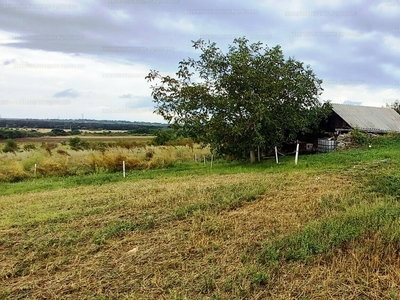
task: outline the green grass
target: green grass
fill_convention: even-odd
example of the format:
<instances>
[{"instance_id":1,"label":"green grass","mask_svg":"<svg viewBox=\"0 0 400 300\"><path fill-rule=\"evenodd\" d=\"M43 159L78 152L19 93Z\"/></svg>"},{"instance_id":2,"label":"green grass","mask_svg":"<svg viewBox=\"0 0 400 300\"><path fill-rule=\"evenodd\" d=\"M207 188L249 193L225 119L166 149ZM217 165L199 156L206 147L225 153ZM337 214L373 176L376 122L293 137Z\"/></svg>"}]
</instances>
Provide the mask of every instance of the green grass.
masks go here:
<instances>
[{"instance_id":1,"label":"green grass","mask_svg":"<svg viewBox=\"0 0 400 300\"><path fill-rule=\"evenodd\" d=\"M386 299L397 295L394 288L400 280L396 273L400 246L400 170L399 141L397 137L391 140L377 138L371 149L367 146L347 151L301 156L298 165L294 166L294 157L281 157L279 166L270 160L255 164L216 160L212 169L200 163L176 163L170 168L127 172L126 179L119 173L102 173L80 176L41 178L12 183L0 183L0 253L3 258L0 265L0 297L11 299L20 298L49 298L66 297L86 299L118 298L147 299L190 299L315 298L328 299L332 297ZM340 182L330 185L331 181Z\"/></svg>"},{"instance_id":2,"label":"green grass","mask_svg":"<svg viewBox=\"0 0 400 300\"><path fill-rule=\"evenodd\" d=\"M322 254L332 254L333 250L341 247L345 244L360 238L371 232L377 233L384 230L391 243L400 241L400 231L398 227L400 223L400 204L387 204L379 206L367 207L363 206L339 216L312 223L301 231L279 239L271 243L266 244L260 255L260 262L268 264L273 264L279 261L299 260L305 262L310 262L315 255Z\"/></svg>"},{"instance_id":3,"label":"green grass","mask_svg":"<svg viewBox=\"0 0 400 300\"><path fill-rule=\"evenodd\" d=\"M400 241L400 202L400 157L397 152L398 140L382 140L375 149L357 149L345 152L339 152L328 154L329 158L324 166L347 169L353 165L354 170L353 174L363 185L362 190L357 194L353 194L347 198L335 199L329 198L322 198L321 207L342 212L333 217L313 222L300 231L284 237L266 243L259 255L260 262L269 265L275 265L279 262L284 261L297 260L309 263L317 255L323 254L325 255L332 254L335 249L340 248L344 245L361 238L372 232L383 236L385 241L393 245ZM318 160L312 167L321 166L322 160ZM396 245L396 249L400 250L400 246Z\"/></svg>"},{"instance_id":4,"label":"green grass","mask_svg":"<svg viewBox=\"0 0 400 300\"><path fill-rule=\"evenodd\" d=\"M384 139L378 143L371 150L366 145L361 149L354 149L346 151L300 156L299 161L297 166L294 165L294 156L286 157L281 157L278 166L273 158L272 159L253 164L246 162L229 162L221 160L214 161L212 169L208 161L205 167L202 162L194 163L185 162L183 163L176 163L172 166L168 168L130 171L126 172L126 178L122 178L122 173L101 172L96 174L90 174L79 176L53 177L47 177L27 180L12 183L0 182L0 195L7 195L31 192L34 192L79 186L101 185L112 182L127 181L135 181L145 179L167 178L194 175L225 174L229 174L263 172L267 173L288 172L302 170L329 171L347 170L352 167L357 166L362 167L373 162L377 163L391 161L392 166L400 161L399 156L395 150L399 147L400 143L397 139L390 140Z\"/></svg>"}]
</instances>

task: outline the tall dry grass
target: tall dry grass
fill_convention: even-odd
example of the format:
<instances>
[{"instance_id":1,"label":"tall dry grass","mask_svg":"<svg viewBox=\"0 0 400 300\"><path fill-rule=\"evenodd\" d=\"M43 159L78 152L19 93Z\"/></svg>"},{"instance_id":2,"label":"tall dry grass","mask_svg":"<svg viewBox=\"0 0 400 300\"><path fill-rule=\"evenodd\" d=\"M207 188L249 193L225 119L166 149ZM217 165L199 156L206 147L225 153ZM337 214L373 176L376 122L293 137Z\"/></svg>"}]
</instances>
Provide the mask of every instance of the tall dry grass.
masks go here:
<instances>
[{"instance_id":1,"label":"tall dry grass","mask_svg":"<svg viewBox=\"0 0 400 300\"><path fill-rule=\"evenodd\" d=\"M209 157L210 153L209 148L203 148L198 145L153 146L146 145L146 141L129 141L125 140L114 142L85 142L82 146L70 148L69 146L56 143L44 143L35 145L31 143L26 147L22 146L20 151L15 153L0 153L0 181L8 181L12 182L35 177L35 164L36 166L36 176L55 176L78 175L88 174L96 172L114 172L122 170L123 161L125 161L126 167L126 171L168 167L178 162L185 162L194 161L195 155L199 156L199 159L205 155Z\"/></svg>"}]
</instances>

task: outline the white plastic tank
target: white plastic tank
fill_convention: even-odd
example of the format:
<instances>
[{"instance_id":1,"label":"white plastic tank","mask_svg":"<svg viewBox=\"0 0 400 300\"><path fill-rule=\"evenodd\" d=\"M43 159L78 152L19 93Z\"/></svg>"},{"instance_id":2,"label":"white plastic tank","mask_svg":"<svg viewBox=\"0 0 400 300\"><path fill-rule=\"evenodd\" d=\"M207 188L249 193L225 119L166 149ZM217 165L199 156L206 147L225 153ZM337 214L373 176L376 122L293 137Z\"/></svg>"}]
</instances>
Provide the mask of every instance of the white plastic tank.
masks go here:
<instances>
[{"instance_id":1,"label":"white plastic tank","mask_svg":"<svg viewBox=\"0 0 400 300\"><path fill-rule=\"evenodd\" d=\"M318 152L320 152L325 153L330 152L335 150L335 140L325 139L318 139Z\"/></svg>"}]
</instances>

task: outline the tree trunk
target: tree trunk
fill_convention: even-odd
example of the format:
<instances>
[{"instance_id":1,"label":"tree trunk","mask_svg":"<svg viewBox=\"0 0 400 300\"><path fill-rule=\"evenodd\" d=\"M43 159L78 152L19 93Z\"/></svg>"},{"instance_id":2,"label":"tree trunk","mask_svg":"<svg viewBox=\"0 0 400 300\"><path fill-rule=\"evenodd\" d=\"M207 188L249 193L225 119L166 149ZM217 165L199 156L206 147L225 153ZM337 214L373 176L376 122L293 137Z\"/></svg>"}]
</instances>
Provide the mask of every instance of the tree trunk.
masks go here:
<instances>
[{"instance_id":1,"label":"tree trunk","mask_svg":"<svg viewBox=\"0 0 400 300\"><path fill-rule=\"evenodd\" d=\"M256 158L255 151L254 149L250 149L250 161L251 163L255 163L256 162Z\"/></svg>"}]
</instances>

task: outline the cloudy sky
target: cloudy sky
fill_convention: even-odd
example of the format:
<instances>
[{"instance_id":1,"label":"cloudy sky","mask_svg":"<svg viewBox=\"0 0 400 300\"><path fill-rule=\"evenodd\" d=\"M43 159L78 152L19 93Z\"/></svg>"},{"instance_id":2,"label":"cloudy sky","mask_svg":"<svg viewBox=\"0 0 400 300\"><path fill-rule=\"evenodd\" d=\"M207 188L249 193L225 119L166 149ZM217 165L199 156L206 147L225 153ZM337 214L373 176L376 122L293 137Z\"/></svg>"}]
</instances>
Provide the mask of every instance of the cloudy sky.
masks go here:
<instances>
[{"instance_id":1,"label":"cloudy sky","mask_svg":"<svg viewBox=\"0 0 400 300\"><path fill-rule=\"evenodd\" d=\"M163 75L176 73L179 60L190 57L197 58L199 54L192 47L192 40L203 39L214 41L224 50L237 37L245 36L252 42L260 41L271 47L280 44L286 57L293 57L310 65L318 77L324 81L321 101L330 100L335 103L361 104L371 106L384 106L400 98L400 1L351 1L337 0L312 2L303 0L284 1L162 0L52 0L36 1L0 0L0 118L75 118L164 122L160 116L154 115L150 86L144 78L151 69L159 70Z\"/></svg>"}]
</instances>

